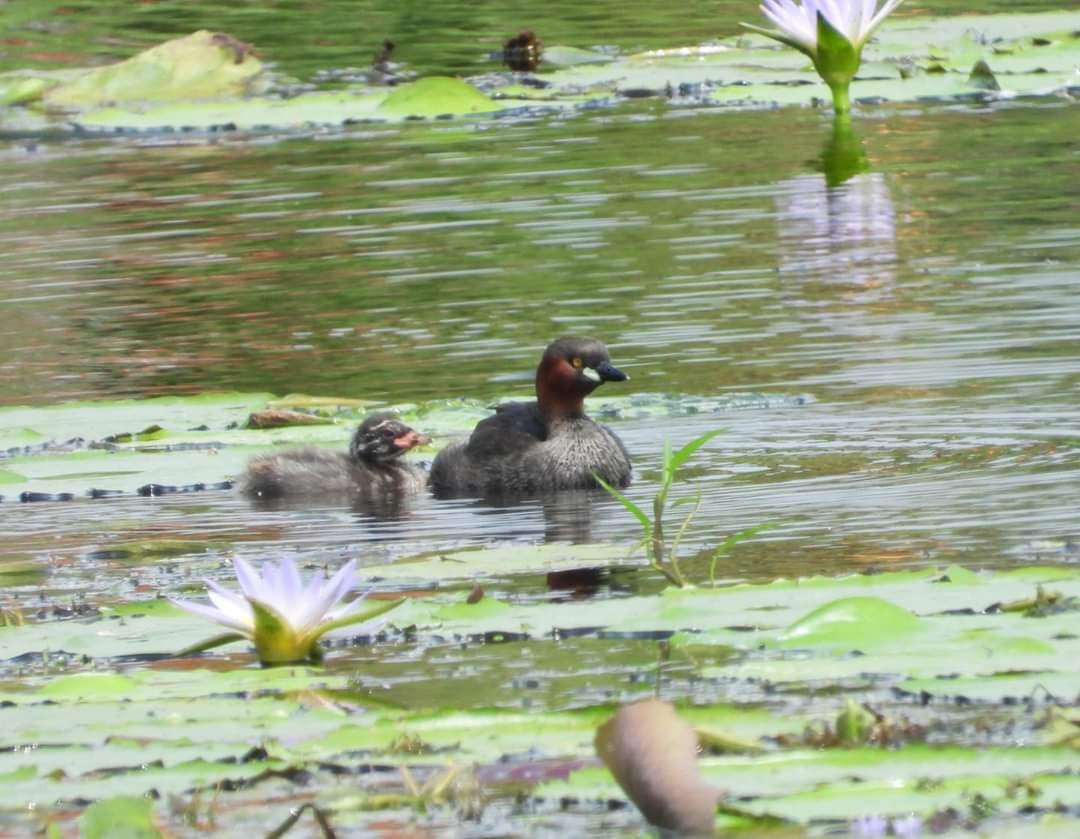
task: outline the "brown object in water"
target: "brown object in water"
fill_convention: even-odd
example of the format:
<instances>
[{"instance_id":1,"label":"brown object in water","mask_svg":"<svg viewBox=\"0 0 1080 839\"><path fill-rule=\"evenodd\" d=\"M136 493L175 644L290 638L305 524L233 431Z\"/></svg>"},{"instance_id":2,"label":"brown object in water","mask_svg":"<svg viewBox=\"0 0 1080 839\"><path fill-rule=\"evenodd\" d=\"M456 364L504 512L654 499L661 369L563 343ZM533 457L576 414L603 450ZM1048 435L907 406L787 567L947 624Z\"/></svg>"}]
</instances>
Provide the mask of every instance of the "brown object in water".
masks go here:
<instances>
[{"instance_id":1,"label":"brown object in water","mask_svg":"<svg viewBox=\"0 0 1080 839\"><path fill-rule=\"evenodd\" d=\"M672 705L655 698L622 706L614 716L598 729L594 742L597 753L622 788L648 821L659 828L693 836L713 836L716 806L721 794L704 780L697 766L698 738L693 729L678 716Z\"/></svg>"},{"instance_id":2,"label":"brown object in water","mask_svg":"<svg viewBox=\"0 0 1080 839\"><path fill-rule=\"evenodd\" d=\"M383 74L389 74L391 71L389 66L393 52L397 45L392 41L387 39L383 41L381 49L374 57L372 61L372 68L376 71Z\"/></svg>"},{"instance_id":3,"label":"brown object in water","mask_svg":"<svg viewBox=\"0 0 1080 839\"><path fill-rule=\"evenodd\" d=\"M233 36L226 33L213 33L212 38L212 42L217 45L232 51L234 56L234 64L241 64L248 54L254 54L255 50L252 44L241 41Z\"/></svg>"},{"instance_id":4,"label":"brown object in water","mask_svg":"<svg viewBox=\"0 0 1080 839\"><path fill-rule=\"evenodd\" d=\"M332 423L328 419L310 414L280 409L269 409L255 412L250 415L245 426L250 429L264 429L284 427L295 425L323 425Z\"/></svg>"},{"instance_id":5,"label":"brown object in water","mask_svg":"<svg viewBox=\"0 0 1080 839\"><path fill-rule=\"evenodd\" d=\"M503 61L511 69L517 72L531 72L536 70L542 61L543 45L532 30L524 30L517 35L507 40L503 48Z\"/></svg>"}]
</instances>

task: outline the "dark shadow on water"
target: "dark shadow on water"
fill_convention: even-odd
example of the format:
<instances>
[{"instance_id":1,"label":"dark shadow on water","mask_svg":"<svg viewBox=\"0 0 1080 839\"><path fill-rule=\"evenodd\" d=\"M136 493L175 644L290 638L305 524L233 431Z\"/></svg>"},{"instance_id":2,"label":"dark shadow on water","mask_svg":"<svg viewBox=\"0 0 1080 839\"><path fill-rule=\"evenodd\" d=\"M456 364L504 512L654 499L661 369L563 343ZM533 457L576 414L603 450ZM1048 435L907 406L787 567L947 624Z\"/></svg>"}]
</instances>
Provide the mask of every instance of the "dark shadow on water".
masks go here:
<instances>
[{"instance_id":1,"label":"dark shadow on water","mask_svg":"<svg viewBox=\"0 0 1080 839\"><path fill-rule=\"evenodd\" d=\"M281 512L314 510L335 507L354 513L359 521L371 520L379 522L405 521L414 514L414 497L390 493L376 497L336 496L321 496L254 499L250 501L252 509L258 512Z\"/></svg>"},{"instance_id":2,"label":"dark shadow on water","mask_svg":"<svg viewBox=\"0 0 1080 839\"><path fill-rule=\"evenodd\" d=\"M542 515L544 525L543 542L565 542L573 544L582 544L594 541L593 534L594 515L598 502L607 498L600 490L567 490L538 497L524 498L512 496L493 497L474 501L472 505L478 514L485 517L498 516L508 511L539 510Z\"/></svg>"},{"instance_id":3,"label":"dark shadow on water","mask_svg":"<svg viewBox=\"0 0 1080 839\"><path fill-rule=\"evenodd\" d=\"M317 496L264 499L237 499L256 521L262 515L275 514L275 523L281 524L282 516L289 522L294 514L331 515L337 525L327 524L327 529L351 522L359 532L356 537L392 543L434 538L462 543L498 540L525 540L544 543L590 544L598 540L597 521L609 518L610 500L600 489L566 491L538 497L511 497L438 499L425 492L410 496L390 495L374 498L361 498L349 496Z\"/></svg>"}]
</instances>

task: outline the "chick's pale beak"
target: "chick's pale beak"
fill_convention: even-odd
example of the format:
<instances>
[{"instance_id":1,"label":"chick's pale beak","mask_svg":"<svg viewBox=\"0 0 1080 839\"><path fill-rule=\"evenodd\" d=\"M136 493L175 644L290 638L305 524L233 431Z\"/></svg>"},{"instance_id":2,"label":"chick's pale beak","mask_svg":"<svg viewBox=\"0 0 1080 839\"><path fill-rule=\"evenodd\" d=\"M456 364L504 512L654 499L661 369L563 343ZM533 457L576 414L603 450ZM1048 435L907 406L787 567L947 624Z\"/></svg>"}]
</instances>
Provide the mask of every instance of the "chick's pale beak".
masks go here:
<instances>
[{"instance_id":1,"label":"chick's pale beak","mask_svg":"<svg viewBox=\"0 0 1080 839\"><path fill-rule=\"evenodd\" d=\"M629 376L615 367L609 361L604 361L597 365L594 372L599 375L599 381L625 381L629 379Z\"/></svg>"},{"instance_id":2,"label":"chick's pale beak","mask_svg":"<svg viewBox=\"0 0 1080 839\"><path fill-rule=\"evenodd\" d=\"M426 445L431 442L430 437L411 429L409 431L395 438L393 441L395 447L405 450L418 446Z\"/></svg>"}]
</instances>

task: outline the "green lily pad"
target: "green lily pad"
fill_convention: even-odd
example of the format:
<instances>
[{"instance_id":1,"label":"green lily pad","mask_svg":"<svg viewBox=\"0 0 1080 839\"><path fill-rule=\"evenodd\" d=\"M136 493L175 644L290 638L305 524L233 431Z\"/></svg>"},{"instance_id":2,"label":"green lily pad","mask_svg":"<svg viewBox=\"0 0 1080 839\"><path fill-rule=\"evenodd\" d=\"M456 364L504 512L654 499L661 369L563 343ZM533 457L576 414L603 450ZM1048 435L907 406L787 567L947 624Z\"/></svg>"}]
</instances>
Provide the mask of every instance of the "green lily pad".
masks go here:
<instances>
[{"instance_id":1,"label":"green lily pad","mask_svg":"<svg viewBox=\"0 0 1080 839\"><path fill-rule=\"evenodd\" d=\"M348 91L304 93L287 99L255 97L228 101L174 103L150 107L109 107L90 111L78 118L79 125L88 129L140 130L209 129L249 130L337 126L350 122L373 121L400 121L411 118L428 118L491 113L506 108L506 103L497 103L467 83L456 79L433 77L392 88L361 89Z\"/></svg>"},{"instance_id":2,"label":"green lily pad","mask_svg":"<svg viewBox=\"0 0 1080 839\"><path fill-rule=\"evenodd\" d=\"M155 839L163 835L154 823L153 812L153 802L149 799L130 796L117 796L96 802L87 808L80 820L80 834L83 839Z\"/></svg>"},{"instance_id":3,"label":"green lily pad","mask_svg":"<svg viewBox=\"0 0 1080 839\"><path fill-rule=\"evenodd\" d=\"M0 485L8 485L25 483L27 479L23 476L7 470L5 469L0 469Z\"/></svg>"},{"instance_id":4,"label":"green lily pad","mask_svg":"<svg viewBox=\"0 0 1080 839\"><path fill-rule=\"evenodd\" d=\"M174 557L210 551L220 551L228 547L228 543L203 541L191 539L148 539L150 540L114 542L100 548L92 555L94 559L106 559L119 560L126 563L143 563L157 559Z\"/></svg>"},{"instance_id":5,"label":"green lily pad","mask_svg":"<svg viewBox=\"0 0 1080 839\"><path fill-rule=\"evenodd\" d=\"M269 395L224 393L186 397L70 403L40 408L18 407L0 409L0 447L22 449L25 453L6 459L0 482L27 492L86 494L91 488L130 492L149 483L169 485L213 484L241 475L250 457L284 446L319 445L345 450L357 423L373 403L364 400L322 399L308 405L307 398L294 394L287 403L310 410L317 404L323 417L318 424L261 430L244 428L249 415L270 406L285 404Z\"/></svg>"},{"instance_id":6,"label":"green lily pad","mask_svg":"<svg viewBox=\"0 0 1080 839\"><path fill-rule=\"evenodd\" d=\"M587 50L569 46L553 45L544 48L542 56L544 65L563 67L579 66L585 64L596 64L609 63L615 60L614 56L593 50Z\"/></svg>"},{"instance_id":7,"label":"green lily pad","mask_svg":"<svg viewBox=\"0 0 1080 839\"><path fill-rule=\"evenodd\" d=\"M80 673L55 680L44 686L38 693L47 697L67 697L82 701L90 698L99 699L103 697L127 696L136 683L126 676L109 673Z\"/></svg>"},{"instance_id":8,"label":"green lily pad","mask_svg":"<svg viewBox=\"0 0 1080 839\"><path fill-rule=\"evenodd\" d=\"M88 70L73 80L48 89L43 98L47 107L66 109L84 109L107 103L128 102L155 102L233 97L249 92L263 71L263 65L246 47L227 35L201 30L190 35L165 42L115 64Z\"/></svg>"},{"instance_id":9,"label":"green lily pad","mask_svg":"<svg viewBox=\"0 0 1080 839\"><path fill-rule=\"evenodd\" d=\"M554 572L585 568L605 568L617 565L636 566L642 564L641 558L635 559L626 547L607 545L588 545L570 546L558 544L500 547L449 552L400 561L390 564L366 566L361 573L366 577L379 581L462 583L485 578L502 578L518 575L543 575Z\"/></svg>"},{"instance_id":10,"label":"green lily pad","mask_svg":"<svg viewBox=\"0 0 1080 839\"><path fill-rule=\"evenodd\" d=\"M354 91L304 93L289 99L266 98L258 97L226 101L174 103L144 107L108 107L92 110L79 117L78 125L90 130L126 130L139 131L228 129L246 131L332 125L339 126L346 122L380 119L379 108L388 94L385 90L360 90Z\"/></svg>"},{"instance_id":11,"label":"green lily pad","mask_svg":"<svg viewBox=\"0 0 1080 839\"><path fill-rule=\"evenodd\" d=\"M271 395L263 393L209 393L190 397L162 397L150 399L80 402L68 402L42 407L0 407L0 449L43 440L62 441L76 437L92 440L101 440L110 435L140 432L155 424L167 430L180 431L197 426L205 426L215 431L223 431L231 423L241 424L251 412L265 406ZM27 439L27 434L33 434L34 440Z\"/></svg>"},{"instance_id":12,"label":"green lily pad","mask_svg":"<svg viewBox=\"0 0 1080 839\"><path fill-rule=\"evenodd\" d=\"M906 610L878 597L848 597L822 605L777 635L777 643L783 647L840 647L864 649L890 643L920 630L922 625L919 619Z\"/></svg>"},{"instance_id":13,"label":"green lily pad","mask_svg":"<svg viewBox=\"0 0 1080 839\"><path fill-rule=\"evenodd\" d=\"M40 99L45 92L59 84L61 81L15 72L0 74L0 105L20 105Z\"/></svg>"},{"instance_id":14,"label":"green lily pad","mask_svg":"<svg viewBox=\"0 0 1080 839\"><path fill-rule=\"evenodd\" d=\"M829 100L829 93L804 55L757 35L742 35L706 45L681 46L618 57L566 47L549 47L545 52L544 89L526 88L511 76L482 93L464 80L434 76L392 88L307 92L288 98L245 96L263 75L259 62L222 36L201 32L153 48L118 64L61 77L24 73L0 75L0 96L22 103L40 96L51 105L84 110L73 122L85 130L302 129L370 120L382 121L492 114L519 106L544 107L555 113L567 107L650 94L671 102L751 109L765 105L808 105ZM899 19L887 21L864 51L862 66L850 93L854 100L866 102L913 102L1057 95L1075 85L1080 49L1069 12ZM994 76L997 90L971 81L972 69L983 62Z\"/></svg>"},{"instance_id":15,"label":"green lily pad","mask_svg":"<svg viewBox=\"0 0 1080 839\"><path fill-rule=\"evenodd\" d=\"M396 87L377 108L380 114L399 118L416 117L436 117L446 115L456 116L478 113L489 113L499 110L503 107L467 83L460 80L446 77L430 77Z\"/></svg>"}]
</instances>

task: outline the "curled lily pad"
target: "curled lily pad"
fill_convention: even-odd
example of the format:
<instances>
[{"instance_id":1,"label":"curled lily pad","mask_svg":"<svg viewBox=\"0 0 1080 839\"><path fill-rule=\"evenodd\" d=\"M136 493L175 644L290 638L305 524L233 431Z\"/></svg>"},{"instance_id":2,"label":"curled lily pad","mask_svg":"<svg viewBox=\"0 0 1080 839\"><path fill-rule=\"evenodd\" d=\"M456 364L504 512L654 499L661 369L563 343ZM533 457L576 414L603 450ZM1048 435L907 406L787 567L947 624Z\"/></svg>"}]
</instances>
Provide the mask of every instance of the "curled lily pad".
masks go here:
<instances>
[{"instance_id":1,"label":"curled lily pad","mask_svg":"<svg viewBox=\"0 0 1080 839\"><path fill-rule=\"evenodd\" d=\"M36 75L29 75L18 72L0 74L0 105L17 105L38 100L42 97L44 93L61 82Z\"/></svg>"},{"instance_id":2,"label":"curled lily pad","mask_svg":"<svg viewBox=\"0 0 1080 839\"><path fill-rule=\"evenodd\" d=\"M779 635L777 641L782 646L843 646L860 649L869 646L878 646L919 631L922 622L910 612L879 597L847 597L828 603L814 610Z\"/></svg>"},{"instance_id":3,"label":"curled lily pad","mask_svg":"<svg viewBox=\"0 0 1080 839\"><path fill-rule=\"evenodd\" d=\"M251 92L263 71L263 64L250 53L250 47L228 35L201 30L187 36L162 43L115 64L88 70L73 80L59 85L45 92L43 100L47 107L69 110L79 110L110 103L133 102L137 103L203 99L236 96Z\"/></svg>"}]
</instances>

